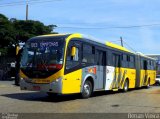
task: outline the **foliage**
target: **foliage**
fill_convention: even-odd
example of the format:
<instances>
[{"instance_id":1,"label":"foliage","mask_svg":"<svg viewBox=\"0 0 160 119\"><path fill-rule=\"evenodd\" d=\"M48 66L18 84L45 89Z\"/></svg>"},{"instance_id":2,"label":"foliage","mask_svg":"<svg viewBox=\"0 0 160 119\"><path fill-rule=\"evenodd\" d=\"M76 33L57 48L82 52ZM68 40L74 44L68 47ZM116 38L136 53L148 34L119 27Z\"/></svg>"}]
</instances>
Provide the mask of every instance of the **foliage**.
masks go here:
<instances>
[{"instance_id":1,"label":"foliage","mask_svg":"<svg viewBox=\"0 0 160 119\"><path fill-rule=\"evenodd\" d=\"M10 48L16 45L21 42L25 42L30 38L39 35L49 34L54 33L53 31L56 26L57 25L49 25L47 26L40 22L41 21L27 20L28 21L22 20L18 20L14 18L13 18L9 20L5 15L1 14L0 15L0 51L2 54L6 54L7 50L7 48Z\"/></svg>"}]
</instances>

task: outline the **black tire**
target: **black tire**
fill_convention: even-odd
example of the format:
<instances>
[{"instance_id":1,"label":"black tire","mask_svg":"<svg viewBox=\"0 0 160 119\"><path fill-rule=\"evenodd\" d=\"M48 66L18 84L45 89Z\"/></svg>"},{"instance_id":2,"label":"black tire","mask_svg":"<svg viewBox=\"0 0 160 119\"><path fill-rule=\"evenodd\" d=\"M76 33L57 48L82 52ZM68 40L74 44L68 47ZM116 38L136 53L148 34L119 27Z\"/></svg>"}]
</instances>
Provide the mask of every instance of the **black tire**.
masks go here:
<instances>
[{"instance_id":1,"label":"black tire","mask_svg":"<svg viewBox=\"0 0 160 119\"><path fill-rule=\"evenodd\" d=\"M15 79L15 85L18 86L19 86L20 79L19 74L16 74Z\"/></svg>"},{"instance_id":2,"label":"black tire","mask_svg":"<svg viewBox=\"0 0 160 119\"><path fill-rule=\"evenodd\" d=\"M57 95L57 93L47 92L48 97L56 97Z\"/></svg>"},{"instance_id":3,"label":"black tire","mask_svg":"<svg viewBox=\"0 0 160 119\"><path fill-rule=\"evenodd\" d=\"M93 89L93 87L91 81L87 80L86 80L83 86L82 93L81 91L82 98L84 98L85 99L90 97L92 93Z\"/></svg>"},{"instance_id":4,"label":"black tire","mask_svg":"<svg viewBox=\"0 0 160 119\"><path fill-rule=\"evenodd\" d=\"M126 78L126 80L123 87L123 92L127 92L129 88L129 82Z\"/></svg>"},{"instance_id":5,"label":"black tire","mask_svg":"<svg viewBox=\"0 0 160 119\"><path fill-rule=\"evenodd\" d=\"M146 88L150 88L150 78L147 83Z\"/></svg>"}]
</instances>

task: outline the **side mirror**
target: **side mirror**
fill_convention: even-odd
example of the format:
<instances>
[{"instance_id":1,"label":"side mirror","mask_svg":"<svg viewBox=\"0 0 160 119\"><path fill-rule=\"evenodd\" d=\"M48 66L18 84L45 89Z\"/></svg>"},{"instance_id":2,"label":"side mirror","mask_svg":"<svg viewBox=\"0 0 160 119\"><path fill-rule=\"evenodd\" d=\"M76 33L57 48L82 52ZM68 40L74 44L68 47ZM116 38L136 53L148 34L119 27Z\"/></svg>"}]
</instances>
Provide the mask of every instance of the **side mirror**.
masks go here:
<instances>
[{"instance_id":1,"label":"side mirror","mask_svg":"<svg viewBox=\"0 0 160 119\"><path fill-rule=\"evenodd\" d=\"M16 46L16 54L17 56L20 50L20 47L18 46Z\"/></svg>"},{"instance_id":2,"label":"side mirror","mask_svg":"<svg viewBox=\"0 0 160 119\"><path fill-rule=\"evenodd\" d=\"M76 54L76 47L73 46L71 49L71 56L73 56L73 58Z\"/></svg>"}]
</instances>

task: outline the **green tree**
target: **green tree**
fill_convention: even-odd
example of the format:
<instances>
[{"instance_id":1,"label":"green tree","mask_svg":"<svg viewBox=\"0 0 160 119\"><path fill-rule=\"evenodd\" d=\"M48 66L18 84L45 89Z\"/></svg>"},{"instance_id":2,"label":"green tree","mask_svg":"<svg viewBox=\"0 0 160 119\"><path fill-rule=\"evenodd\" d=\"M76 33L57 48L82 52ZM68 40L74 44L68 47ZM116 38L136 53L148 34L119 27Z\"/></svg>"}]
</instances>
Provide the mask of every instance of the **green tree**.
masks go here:
<instances>
[{"instance_id":1,"label":"green tree","mask_svg":"<svg viewBox=\"0 0 160 119\"><path fill-rule=\"evenodd\" d=\"M25 41L32 37L39 35L50 34L55 32L52 32L53 30L56 26L57 25L50 25L46 26L42 23L38 21L28 20L29 21L19 20L14 20L12 23L14 27L16 30L16 36L17 42L27 42Z\"/></svg>"},{"instance_id":2,"label":"green tree","mask_svg":"<svg viewBox=\"0 0 160 119\"><path fill-rule=\"evenodd\" d=\"M55 25L49 25L47 26L43 24L43 23L39 21L30 20L24 21L26 20L18 20L14 18L13 18L9 20L8 19L5 15L1 14L0 15L0 52L3 54L7 53L7 49L9 49L14 46L21 42L25 42L30 38L39 35L41 35L55 33L54 31L53 33L54 28L58 26Z\"/></svg>"},{"instance_id":3,"label":"green tree","mask_svg":"<svg viewBox=\"0 0 160 119\"><path fill-rule=\"evenodd\" d=\"M13 31L14 33L14 28L10 22L7 17L1 14L0 15L0 51L2 54L6 54L7 52L7 47L13 43L14 41L14 36Z\"/></svg>"}]
</instances>

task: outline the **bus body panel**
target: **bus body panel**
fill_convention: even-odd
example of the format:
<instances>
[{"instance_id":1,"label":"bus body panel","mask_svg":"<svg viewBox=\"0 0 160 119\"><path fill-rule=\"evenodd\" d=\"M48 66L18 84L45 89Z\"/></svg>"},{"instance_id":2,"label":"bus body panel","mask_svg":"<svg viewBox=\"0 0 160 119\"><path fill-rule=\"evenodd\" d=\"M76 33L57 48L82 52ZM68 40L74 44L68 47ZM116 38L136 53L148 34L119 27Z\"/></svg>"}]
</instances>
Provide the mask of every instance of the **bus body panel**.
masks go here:
<instances>
[{"instance_id":1,"label":"bus body panel","mask_svg":"<svg viewBox=\"0 0 160 119\"><path fill-rule=\"evenodd\" d=\"M82 87L81 85L81 92L83 90L83 86L86 80L90 78L92 79L94 84L93 89L93 90L97 90L98 88L98 82L97 75L98 77L97 73L98 75L97 66L98 65L94 65L92 66L88 66L83 68L82 71L82 79L81 83Z\"/></svg>"},{"instance_id":2,"label":"bus body panel","mask_svg":"<svg viewBox=\"0 0 160 119\"><path fill-rule=\"evenodd\" d=\"M111 90L112 88L113 78L114 80L115 67L111 66L106 66L107 68L106 73L106 77L105 90Z\"/></svg>"},{"instance_id":3,"label":"bus body panel","mask_svg":"<svg viewBox=\"0 0 160 119\"><path fill-rule=\"evenodd\" d=\"M93 91L100 90L106 90L123 89L126 79L130 80L129 81L129 88L135 88L139 87L146 86L149 79L150 79L150 85L153 85L155 82L156 71L153 69L154 70L150 70L148 69L144 70L144 67L140 66L143 64L145 65L148 63L144 63L140 64L140 55L134 54L132 52L124 51L123 50L114 48L115 47L109 48L106 45L106 48L99 46L95 43L91 44L88 40L88 44L94 47L95 53L97 49L99 54L103 54L103 59L104 57L103 63L99 64L96 62L92 64L87 63L83 65L82 59L80 59L79 64L81 63L82 66L80 66L76 69L70 72L65 72L66 70L67 49L69 45L69 42L74 38L82 38L82 35L78 34L72 34L67 37L65 41L64 57L63 66L59 71L50 76L46 78L28 78L20 69L20 73L21 79L20 86L22 90L37 90L47 92L51 92L63 94L67 94L78 93L82 92L84 83L88 78L92 78L93 80ZM128 56L135 56L134 63L134 68L132 68L127 65L126 67L122 65L121 66L122 62L121 56L124 54ZM109 60L114 60L113 64L107 64ZM83 38L81 41L81 45L85 44L87 42L83 42ZM99 60L101 55L96 55L96 52L94 55L98 57ZM82 58L83 54L82 56L83 51L81 48L81 57ZM147 58L146 58L146 60L152 60ZM110 52L110 55L106 54ZM112 58L112 54L113 56L115 58Z\"/></svg>"},{"instance_id":4,"label":"bus body panel","mask_svg":"<svg viewBox=\"0 0 160 119\"><path fill-rule=\"evenodd\" d=\"M146 70L142 70L140 71L141 73L140 77L141 75L141 82L140 86L143 87L141 86L146 86L148 82L149 76L148 75L148 71Z\"/></svg>"},{"instance_id":5,"label":"bus body panel","mask_svg":"<svg viewBox=\"0 0 160 119\"><path fill-rule=\"evenodd\" d=\"M74 71L65 75L64 76L62 83L62 88L63 86L62 90L62 94L76 93L80 93L81 87L82 73L82 69L81 69Z\"/></svg>"},{"instance_id":6,"label":"bus body panel","mask_svg":"<svg viewBox=\"0 0 160 119\"><path fill-rule=\"evenodd\" d=\"M149 80L150 78L150 85L151 85L155 84L156 72L157 71L151 70L147 70L148 78Z\"/></svg>"},{"instance_id":7,"label":"bus body panel","mask_svg":"<svg viewBox=\"0 0 160 119\"><path fill-rule=\"evenodd\" d=\"M135 69L125 68L121 68L121 73L122 71L125 76L124 77L125 81L127 78L129 81L129 88L135 88L136 72L136 70ZM124 85L124 82L123 83Z\"/></svg>"},{"instance_id":8,"label":"bus body panel","mask_svg":"<svg viewBox=\"0 0 160 119\"><path fill-rule=\"evenodd\" d=\"M106 74L106 70L105 72L106 67L104 66L92 65L94 66L90 66L83 68L82 77L82 87L84 83L87 79L91 78L93 81L93 90L105 90L105 88L107 81Z\"/></svg>"},{"instance_id":9,"label":"bus body panel","mask_svg":"<svg viewBox=\"0 0 160 119\"><path fill-rule=\"evenodd\" d=\"M42 79L38 78L39 79L33 78L28 78L20 69L20 75L21 79L23 79L31 83L42 84L48 84L55 81L57 79L61 78L63 76L64 68L63 68L54 74L46 78L40 78Z\"/></svg>"},{"instance_id":10,"label":"bus body panel","mask_svg":"<svg viewBox=\"0 0 160 119\"><path fill-rule=\"evenodd\" d=\"M23 79L21 79L20 84L21 91L22 90L27 90L34 91L49 92L62 94L62 79L60 79L57 81L55 81L51 83L47 84L43 83L44 84L35 83L31 83L27 82Z\"/></svg>"},{"instance_id":11,"label":"bus body panel","mask_svg":"<svg viewBox=\"0 0 160 119\"><path fill-rule=\"evenodd\" d=\"M156 71L152 70L141 70L141 76L140 74L141 78L140 77L141 80L140 87L145 86L148 84L148 80L150 80L150 85L156 84L155 83L155 81Z\"/></svg>"},{"instance_id":12,"label":"bus body panel","mask_svg":"<svg viewBox=\"0 0 160 119\"><path fill-rule=\"evenodd\" d=\"M135 88L135 81L136 71L135 69L123 68L115 68L113 67L110 71L113 73L107 74L107 77L111 76L110 77L110 78L112 81L112 83L108 82L106 82L107 84L107 86L111 85L110 86L109 90L116 89L123 89L124 83L126 80L127 78L129 81L129 88Z\"/></svg>"}]
</instances>

